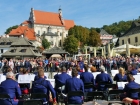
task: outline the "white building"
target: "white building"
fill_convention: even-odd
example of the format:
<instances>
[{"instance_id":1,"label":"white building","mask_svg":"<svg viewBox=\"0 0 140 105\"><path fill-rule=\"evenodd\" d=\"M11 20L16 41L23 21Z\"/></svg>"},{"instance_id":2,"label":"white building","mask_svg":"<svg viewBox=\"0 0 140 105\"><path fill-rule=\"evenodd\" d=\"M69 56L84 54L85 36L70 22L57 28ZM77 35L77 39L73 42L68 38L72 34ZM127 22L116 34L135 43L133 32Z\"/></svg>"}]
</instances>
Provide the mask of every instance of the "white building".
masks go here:
<instances>
[{"instance_id":1,"label":"white building","mask_svg":"<svg viewBox=\"0 0 140 105\"><path fill-rule=\"evenodd\" d=\"M67 20L63 19L62 12L61 8L60 10L59 8L58 13L48 12L38 10L34 10L32 7L30 13L29 18L28 20L23 22L21 25L23 26L27 26L34 29L34 30L37 36L38 35L43 36L44 39L44 37L51 43L52 47L55 46L62 46L63 44L64 38L67 37L68 33L68 30L72 27L74 26L74 21L72 20Z\"/></svg>"},{"instance_id":2,"label":"white building","mask_svg":"<svg viewBox=\"0 0 140 105\"><path fill-rule=\"evenodd\" d=\"M109 41L112 41L113 37L113 36L109 34L105 31L106 30L101 29L100 34L100 38L101 40L103 45L105 45L111 42Z\"/></svg>"}]
</instances>

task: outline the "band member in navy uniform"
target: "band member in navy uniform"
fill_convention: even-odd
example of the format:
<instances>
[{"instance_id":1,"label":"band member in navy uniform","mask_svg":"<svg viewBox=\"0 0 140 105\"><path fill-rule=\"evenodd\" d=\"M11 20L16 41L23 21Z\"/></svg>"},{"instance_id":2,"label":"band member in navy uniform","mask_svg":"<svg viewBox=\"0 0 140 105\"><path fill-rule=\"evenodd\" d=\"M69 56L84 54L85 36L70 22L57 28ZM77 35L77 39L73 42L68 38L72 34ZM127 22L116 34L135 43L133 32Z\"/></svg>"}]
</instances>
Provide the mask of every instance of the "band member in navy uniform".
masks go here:
<instances>
[{"instance_id":1,"label":"band member in navy uniform","mask_svg":"<svg viewBox=\"0 0 140 105\"><path fill-rule=\"evenodd\" d=\"M2 105L11 105L10 100L11 98L12 105L22 105L22 102L21 102L17 99L21 97L21 92L20 87L18 83L18 82L15 81L15 78L13 72L8 72L6 75L7 79L1 83L0 88L0 94L8 94L10 97L10 99L6 99L2 100L1 98L0 103Z\"/></svg>"}]
</instances>

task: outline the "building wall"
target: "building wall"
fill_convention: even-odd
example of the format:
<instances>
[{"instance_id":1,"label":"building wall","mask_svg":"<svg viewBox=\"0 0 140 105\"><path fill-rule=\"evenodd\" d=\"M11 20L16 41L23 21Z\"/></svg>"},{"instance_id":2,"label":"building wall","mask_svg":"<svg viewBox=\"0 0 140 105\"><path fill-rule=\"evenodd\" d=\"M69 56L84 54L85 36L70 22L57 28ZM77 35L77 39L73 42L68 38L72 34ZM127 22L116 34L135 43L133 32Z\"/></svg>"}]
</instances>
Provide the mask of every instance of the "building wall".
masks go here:
<instances>
[{"instance_id":1,"label":"building wall","mask_svg":"<svg viewBox=\"0 0 140 105\"><path fill-rule=\"evenodd\" d=\"M37 35L38 34L41 36L44 32L47 33L48 31L48 27L50 26L51 28L51 32L55 34L58 34L58 36L45 36L45 37L48 41L54 43L50 46L53 47L56 45L56 46L60 46L60 41L61 43L63 39L64 40L67 36L68 34L68 30L65 29L65 27L57 26L45 25L38 24L34 24L34 29Z\"/></svg>"},{"instance_id":2,"label":"building wall","mask_svg":"<svg viewBox=\"0 0 140 105\"><path fill-rule=\"evenodd\" d=\"M119 45L123 45L122 40L124 40L124 44L126 44L129 39L130 41L130 43L129 44L137 46L140 45L140 33L136 33L138 34L129 35L129 36L120 37L119 40ZM137 43L135 39L135 38L137 37Z\"/></svg>"},{"instance_id":3,"label":"building wall","mask_svg":"<svg viewBox=\"0 0 140 105\"><path fill-rule=\"evenodd\" d=\"M0 48L0 56L1 58L1 55L7 51L8 49L9 51L9 48ZM1 51L3 49L3 53Z\"/></svg>"}]
</instances>

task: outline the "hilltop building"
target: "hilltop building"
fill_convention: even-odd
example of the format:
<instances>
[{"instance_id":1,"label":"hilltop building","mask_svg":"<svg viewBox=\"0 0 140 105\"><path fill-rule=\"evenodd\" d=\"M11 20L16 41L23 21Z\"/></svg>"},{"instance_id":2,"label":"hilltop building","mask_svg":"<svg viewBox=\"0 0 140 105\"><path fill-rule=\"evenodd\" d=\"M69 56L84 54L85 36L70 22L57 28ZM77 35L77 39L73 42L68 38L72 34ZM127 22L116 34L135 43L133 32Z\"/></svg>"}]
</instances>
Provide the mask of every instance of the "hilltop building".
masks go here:
<instances>
[{"instance_id":1,"label":"hilltop building","mask_svg":"<svg viewBox=\"0 0 140 105\"><path fill-rule=\"evenodd\" d=\"M113 38L113 36L109 34L103 29L101 29L100 34L100 38L102 42L103 45L105 45L111 42Z\"/></svg>"},{"instance_id":2,"label":"hilltop building","mask_svg":"<svg viewBox=\"0 0 140 105\"><path fill-rule=\"evenodd\" d=\"M68 30L75 25L73 20L67 20L63 19L62 10L63 9L59 8L58 13L49 12L37 10L35 10L32 8L31 7L30 16L29 14L29 19L25 21L22 24L21 22L21 26L26 26L30 28L34 29L34 31L36 36L41 36L39 37L45 38L51 43L51 47L58 46L56 47L61 47L63 45L64 39L64 38L68 36Z\"/></svg>"},{"instance_id":3,"label":"hilltop building","mask_svg":"<svg viewBox=\"0 0 140 105\"><path fill-rule=\"evenodd\" d=\"M139 46L140 44L140 40L139 42L140 38L140 22L138 22L134 21L129 29L120 37L119 38L119 45L122 45L127 43L128 40L128 43L132 45Z\"/></svg>"}]
</instances>

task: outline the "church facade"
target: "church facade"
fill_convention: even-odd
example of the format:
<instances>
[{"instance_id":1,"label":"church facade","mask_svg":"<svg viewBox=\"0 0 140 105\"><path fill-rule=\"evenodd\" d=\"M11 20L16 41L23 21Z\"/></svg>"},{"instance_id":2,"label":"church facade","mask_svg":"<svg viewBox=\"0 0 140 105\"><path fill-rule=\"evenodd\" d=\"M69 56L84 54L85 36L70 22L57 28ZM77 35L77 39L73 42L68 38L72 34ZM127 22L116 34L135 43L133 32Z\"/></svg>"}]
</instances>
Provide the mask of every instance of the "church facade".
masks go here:
<instances>
[{"instance_id":1,"label":"church facade","mask_svg":"<svg viewBox=\"0 0 140 105\"><path fill-rule=\"evenodd\" d=\"M23 26L27 26L34 29L36 37L37 36L41 36L39 37L45 38L51 43L51 47L57 46L58 47L64 46L63 45L64 40L68 35L68 30L75 25L73 20L67 20L63 19L62 12L61 8L60 10L59 8L58 13L49 12L37 10L35 10L32 8L31 7L30 16L29 14L29 19L25 21L22 23L20 24Z\"/></svg>"}]
</instances>

